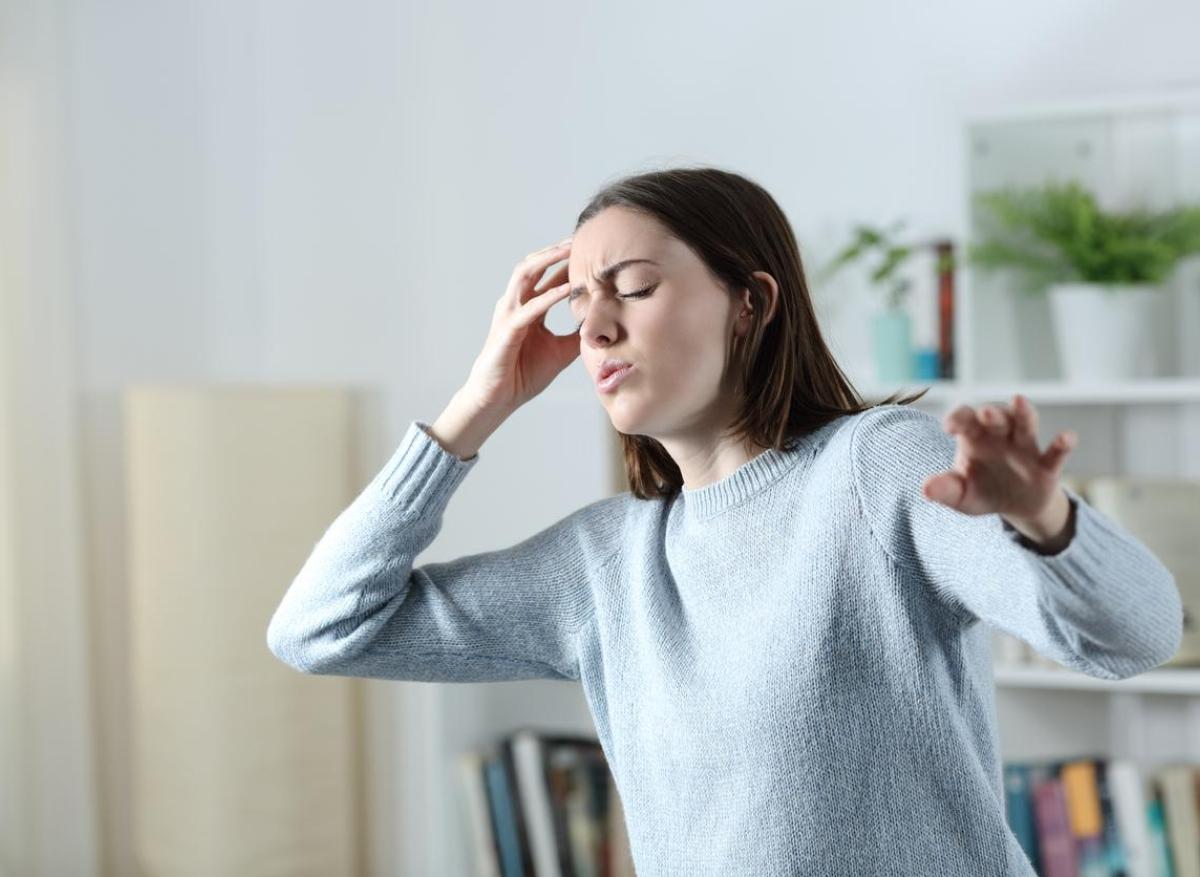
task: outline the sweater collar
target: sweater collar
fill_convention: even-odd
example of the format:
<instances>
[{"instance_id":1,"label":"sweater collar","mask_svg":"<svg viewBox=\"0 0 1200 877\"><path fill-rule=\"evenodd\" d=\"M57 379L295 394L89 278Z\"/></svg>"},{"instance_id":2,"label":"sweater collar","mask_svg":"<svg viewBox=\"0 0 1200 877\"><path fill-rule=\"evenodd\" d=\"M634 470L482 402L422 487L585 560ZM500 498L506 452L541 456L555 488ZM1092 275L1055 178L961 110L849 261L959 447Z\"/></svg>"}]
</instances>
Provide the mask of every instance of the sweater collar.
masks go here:
<instances>
[{"instance_id":1,"label":"sweater collar","mask_svg":"<svg viewBox=\"0 0 1200 877\"><path fill-rule=\"evenodd\" d=\"M822 429L793 440L794 446L789 450L769 448L744 463L725 478L696 489L681 487L678 498L682 501L685 513L691 517L708 518L736 505L779 480L801 460L812 453L817 435Z\"/></svg>"}]
</instances>

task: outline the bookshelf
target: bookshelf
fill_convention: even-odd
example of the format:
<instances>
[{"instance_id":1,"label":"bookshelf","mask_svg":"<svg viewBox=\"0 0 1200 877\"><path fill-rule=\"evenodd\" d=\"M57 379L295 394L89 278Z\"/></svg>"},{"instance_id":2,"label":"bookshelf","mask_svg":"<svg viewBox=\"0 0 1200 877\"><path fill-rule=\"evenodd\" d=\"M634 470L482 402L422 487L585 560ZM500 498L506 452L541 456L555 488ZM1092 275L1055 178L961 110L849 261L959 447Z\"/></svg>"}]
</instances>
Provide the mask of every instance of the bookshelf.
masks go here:
<instances>
[{"instance_id":1,"label":"bookshelf","mask_svg":"<svg viewBox=\"0 0 1200 877\"><path fill-rule=\"evenodd\" d=\"M1200 668L1159 668L1124 680L1104 680L1064 668L1056 669L1008 663L998 661L994 666L994 681L997 688L1016 689L1042 689L1195 696L1200 697Z\"/></svg>"},{"instance_id":2,"label":"bookshelf","mask_svg":"<svg viewBox=\"0 0 1200 877\"><path fill-rule=\"evenodd\" d=\"M1048 296L1028 294L1008 273L984 275L963 264L956 273L955 378L884 386L867 382L858 389L875 402L897 391L929 390L915 405L941 417L958 405L1009 404L1014 394L1023 394L1037 407L1042 444L1064 429L1076 430L1080 441L1064 466L1064 476L1084 481L1095 476L1141 476L1200 480L1200 258L1182 262L1164 287L1156 374L1136 379L1085 383L1061 380ZM960 227L977 240L978 219L972 204L974 193L1007 185L1032 186L1050 179L1078 178L1108 207L1165 206L1181 202L1200 203L1200 86L1186 89L1009 108L974 115L964 120L962 145L966 175ZM1001 754L1004 762L1075 757L1084 753L1102 753L1149 767L1175 760L1200 764L1200 667L1168 665L1129 679L1109 681L1062 668L1011 662L1003 634L996 633L994 676Z\"/></svg>"},{"instance_id":3,"label":"bookshelf","mask_svg":"<svg viewBox=\"0 0 1200 877\"><path fill-rule=\"evenodd\" d=\"M1063 382L1049 379L1016 381L972 382L945 380L907 384L894 388L869 387L862 391L867 398L881 399L898 389L906 391L929 388L923 399L943 405L964 403L969 404L1011 400L1014 394L1021 393L1036 405L1088 406L1101 405L1111 406L1200 403L1200 376L1149 378L1119 382L1085 384Z\"/></svg>"}]
</instances>

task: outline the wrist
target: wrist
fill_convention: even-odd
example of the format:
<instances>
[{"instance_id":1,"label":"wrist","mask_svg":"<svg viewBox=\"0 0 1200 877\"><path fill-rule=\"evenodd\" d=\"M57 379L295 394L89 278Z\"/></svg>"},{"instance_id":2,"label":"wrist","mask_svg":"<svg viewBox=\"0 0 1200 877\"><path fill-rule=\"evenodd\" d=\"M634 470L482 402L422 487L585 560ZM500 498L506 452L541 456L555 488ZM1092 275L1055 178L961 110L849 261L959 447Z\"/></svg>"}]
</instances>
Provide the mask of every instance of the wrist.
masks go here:
<instances>
[{"instance_id":1,"label":"wrist","mask_svg":"<svg viewBox=\"0 0 1200 877\"><path fill-rule=\"evenodd\" d=\"M1026 518L1004 515L1004 519L1016 530L1046 553L1056 553L1064 548L1070 543L1074 529L1074 509L1070 499L1060 485L1056 490L1053 498L1039 514Z\"/></svg>"},{"instance_id":2,"label":"wrist","mask_svg":"<svg viewBox=\"0 0 1200 877\"><path fill-rule=\"evenodd\" d=\"M428 432L445 450L464 461L473 459L484 442L506 420L507 414L478 404L471 396L460 390L454 394L450 401L434 422L430 424Z\"/></svg>"}]
</instances>

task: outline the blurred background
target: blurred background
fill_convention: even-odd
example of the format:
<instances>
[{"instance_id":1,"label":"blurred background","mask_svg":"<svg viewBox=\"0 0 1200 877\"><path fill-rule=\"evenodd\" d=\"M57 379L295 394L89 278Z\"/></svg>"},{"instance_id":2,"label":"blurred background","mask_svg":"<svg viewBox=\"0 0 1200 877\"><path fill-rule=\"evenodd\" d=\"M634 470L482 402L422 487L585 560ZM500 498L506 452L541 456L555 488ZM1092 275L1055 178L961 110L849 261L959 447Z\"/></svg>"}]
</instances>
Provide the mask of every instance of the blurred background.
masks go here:
<instances>
[{"instance_id":1,"label":"blurred background","mask_svg":"<svg viewBox=\"0 0 1200 877\"><path fill-rule=\"evenodd\" d=\"M972 196L994 186L1078 178L1107 210L1200 202L1200 6L1188 0L950 3L441 4L297 0L1 0L0 18L0 875L330 874L439 875L498 873L497 817L478 770L516 729L593 736L580 685L567 683L434 684L308 677L267 652L266 623L316 539L385 461L412 419L432 422L466 378L514 265L527 253L563 238L594 191L624 174L693 163L720 166L761 182L784 208L798 237L824 331L845 372L865 396L927 385L930 411L1026 393L1042 413L1042 440L1073 427L1082 441L1067 470L1077 480L1107 479L1111 508L1195 589L1188 533L1200 522L1200 315L1196 258L1182 248L1161 278L1144 336L1096 342L1105 319L1024 292L1003 272L976 272L965 256L985 221ZM421 563L511 545L594 499L624 489L610 425L579 360L489 439ZM1075 679L997 637L998 708L1006 760L1124 757L1143 766L1200 761L1200 681L1183 665L1115 685ZM897 272L873 277L862 228L889 229ZM1125 372L1087 372L1113 355L1132 349ZM573 326L561 304L548 320L560 333Z\"/></svg>"}]
</instances>

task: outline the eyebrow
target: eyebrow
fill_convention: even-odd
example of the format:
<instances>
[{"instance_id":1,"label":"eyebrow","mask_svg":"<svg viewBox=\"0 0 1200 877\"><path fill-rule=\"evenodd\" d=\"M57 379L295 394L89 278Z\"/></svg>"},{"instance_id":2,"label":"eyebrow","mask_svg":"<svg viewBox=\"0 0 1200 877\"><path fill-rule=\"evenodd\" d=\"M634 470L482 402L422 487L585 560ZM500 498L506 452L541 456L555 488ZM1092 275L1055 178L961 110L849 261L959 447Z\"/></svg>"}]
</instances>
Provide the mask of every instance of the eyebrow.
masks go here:
<instances>
[{"instance_id":1,"label":"eyebrow","mask_svg":"<svg viewBox=\"0 0 1200 877\"><path fill-rule=\"evenodd\" d=\"M622 270L631 265L639 263L645 263L658 265L658 263L648 259L636 258L623 260L610 265L599 272L598 279L602 282L607 282ZM570 294L583 293L587 291L585 285L580 285L570 289Z\"/></svg>"}]
</instances>

